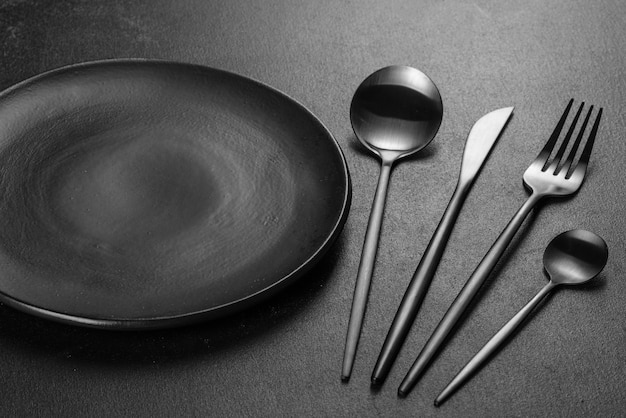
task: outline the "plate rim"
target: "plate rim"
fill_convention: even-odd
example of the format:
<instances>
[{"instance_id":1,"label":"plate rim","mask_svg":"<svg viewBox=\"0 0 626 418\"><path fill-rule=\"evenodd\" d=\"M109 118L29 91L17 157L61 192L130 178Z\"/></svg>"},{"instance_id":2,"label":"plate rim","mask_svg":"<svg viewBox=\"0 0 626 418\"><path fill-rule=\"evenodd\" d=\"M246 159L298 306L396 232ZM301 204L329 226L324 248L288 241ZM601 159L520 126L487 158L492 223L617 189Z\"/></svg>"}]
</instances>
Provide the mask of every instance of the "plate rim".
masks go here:
<instances>
[{"instance_id":1,"label":"plate rim","mask_svg":"<svg viewBox=\"0 0 626 418\"><path fill-rule=\"evenodd\" d=\"M341 163L345 188L338 218L323 241L309 257L296 268L264 288L238 299L213 307L180 314L138 318L103 318L63 313L57 310L44 308L19 299L0 290L0 303L32 315L62 323L100 329L125 330L144 330L177 327L220 318L245 309L272 296L307 273L328 251L333 245L342 231L350 211L352 196L352 182L346 158L337 140L324 123L310 110L298 100L270 85L254 78L230 71L202 64L164 59L140 58L114 58L112 59L92 60L56 67L27 78L8 87L0 92L0 101L24 86L59 73L85 68L116 64L142 64L178 66L220 73L258 86L282 97L308 115L330 141Z\"/></svg>"}]
</instances>

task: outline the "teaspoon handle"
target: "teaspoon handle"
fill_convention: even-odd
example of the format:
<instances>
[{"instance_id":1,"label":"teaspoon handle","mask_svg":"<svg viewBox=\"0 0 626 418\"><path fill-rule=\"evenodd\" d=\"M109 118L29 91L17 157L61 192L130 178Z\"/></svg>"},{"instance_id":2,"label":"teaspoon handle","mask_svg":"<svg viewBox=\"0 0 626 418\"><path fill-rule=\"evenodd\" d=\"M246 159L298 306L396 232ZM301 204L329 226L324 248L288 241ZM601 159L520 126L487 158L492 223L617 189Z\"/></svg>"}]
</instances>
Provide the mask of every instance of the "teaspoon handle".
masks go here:
<instances>
[{"instance_id":1,"label":"teaspoon handle","mask_svg":"<svg viewBox=\"0 0 626 418\"><path fill-rule=\"evenodd\" d=\"M360 263L357 276L346 340L342 371L342 380L347 381L350 377L355 358L365 312L372 275L377 251L384 210L392 163L387 161L383 160L381 167L379 178L365 236Z\"/></svg>"},{"instance_id":2,"label":"teaspoon handle","mask_svg":"<svg viewBox=\"0 0 626 418\"><path fill-rule=\"evenodd\" d=\"M536 296L532 299L512 318L483 346L452 380L435 400L435 406L439 406L457 390L483 366L491 357L508 339L513 334L540 302L556 285L551 281L542 288Z\"/></svg>"},{"instance_id":3,"label":"teaspoon handle","mask_svg":"<svg viewBox=\"0 0 626 418\"><path fill-rule=\"evenodd\" d=\"M436 230L423 255L404 295L386 338L373 371L371 379L373 385L382 384L389 372L415 319L425 295L437 269L454 224L469 190L469 183L460 183L457 187Z\"/></svg>"},{"instance_id":4,"label":"teaspoon handle","mask_svg":"<svg viewBox=\"0 0 626 418\"><path fill-rule=\"evenodd\" d=\"M534 192L516 213L479 264L451 305L425 345L398 388L398 395L402 397L407 395L415 385L435 356L460 318L463 314L487 277L493 269L518 230L524 220L536 203L541 199L542 195Z\"/></svg>"}]
</instances>

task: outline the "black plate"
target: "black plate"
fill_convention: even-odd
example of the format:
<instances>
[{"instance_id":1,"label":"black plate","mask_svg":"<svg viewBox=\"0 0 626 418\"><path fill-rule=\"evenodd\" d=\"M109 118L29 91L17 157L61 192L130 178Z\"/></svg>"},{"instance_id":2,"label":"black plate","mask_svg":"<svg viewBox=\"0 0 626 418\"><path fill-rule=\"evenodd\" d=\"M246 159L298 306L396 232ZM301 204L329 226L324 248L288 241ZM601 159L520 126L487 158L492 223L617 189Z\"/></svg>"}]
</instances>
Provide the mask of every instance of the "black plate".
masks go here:
<instances>
[{"instance_id":1,"label":"black plate","mask_svg":"<svg viewBox=\"0 0 626 418\"><path fill-rule=\"evenodd\" d=\"M265 85L231 73L200 66L159 61L115 60L88 63L61 68L24 81L0 94L0 291L3 302L26 311L65 322L105 328L151 328L177 325L214 317L243 308L298 278L319 259L340 233L350 204L350 183L346 163L338 144L320 121L296 101Z\"/></svg>"}]
</instances>

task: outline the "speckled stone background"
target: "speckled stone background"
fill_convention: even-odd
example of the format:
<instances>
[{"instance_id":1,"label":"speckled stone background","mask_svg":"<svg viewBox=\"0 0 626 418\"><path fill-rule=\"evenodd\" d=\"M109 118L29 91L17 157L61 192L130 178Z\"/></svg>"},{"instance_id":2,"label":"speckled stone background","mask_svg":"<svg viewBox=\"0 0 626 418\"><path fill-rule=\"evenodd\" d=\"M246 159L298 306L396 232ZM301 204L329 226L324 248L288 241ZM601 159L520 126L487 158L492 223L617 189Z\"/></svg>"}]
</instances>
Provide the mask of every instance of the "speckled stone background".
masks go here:
<instances>
[{"instance_id":1,"label":"speckled stone background","mask_svg":"<svg viewBox=\"0 0 626 418\"><path fill-rule=\"evenodd\" d=\"M626 5L622 0L441 1L437 0L291 1L120 0L66 1L5 0L0 3L0 89L60 65L105 58L138 57L184 61L229 70L267 83L300 101L324 122L342 146L353 178L353 203L343 234L326 258L306 277L266 303L225 319L180 329L139 333L121 333L75 328L32 317L4 306L0 307L0 415L5 416L515 416L621 416L626 408L626 283L623 252L626 233L625 187ZM392 175L375 274L355 368L349 384L340 383L342 352L361 246L378 171L378 162L359 146L351 130L348 111L351 96L360 81L376 69L392 64L412 65L428 74L438 86L443 97L445 117L438 135L423 153L398 165ZM571 97L604 107L604 117L585 185L575 198L547 201L530 216L447 346L407 399L396 398L397 385L458 291L506 223L527 197L521 178ZM370 374L396 307L453 191L466 135L475 120L490 110L515 105L514 115L469 195L415 325L385 385L378 392L369 389ZM560 290L547 300L503 350L459 392L438 410L432 405L436 395L483 343L546 283L541 260L544 247L556 234L572 228L590 229L604 237L611 251L608 265L598 279L582 288Z\"/></svg>"}]
</instances>

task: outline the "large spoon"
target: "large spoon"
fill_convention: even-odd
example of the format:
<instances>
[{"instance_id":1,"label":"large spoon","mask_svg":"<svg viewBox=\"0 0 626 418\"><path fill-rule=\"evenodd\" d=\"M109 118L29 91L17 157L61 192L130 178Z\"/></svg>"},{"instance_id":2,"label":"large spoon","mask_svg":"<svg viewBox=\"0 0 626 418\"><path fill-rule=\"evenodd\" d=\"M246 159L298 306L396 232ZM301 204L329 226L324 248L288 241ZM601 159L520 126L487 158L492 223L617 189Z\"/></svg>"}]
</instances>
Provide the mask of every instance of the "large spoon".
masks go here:
<instances>
[{"instance_id":1,"label":"large spoon","mask_svg":"<svg viewBox=\"0 0 626 418\"><path fill-rule=\"evenodd\" d=\"M488 341L486 345L470 360L435 400L435 406L440 405L469 379L514 332L542 299L556 287L560 285L576 285L584 283L593 278L600 273L606 264L608 257L608 248L604 240L594 233L583 230L570 230L559 235L551 241L544 252L543 261L545 269L550 279L549 283L521 310Z\"/></svg>"},{"instance_id":2,"label":"large spoon","mask_svg":"<svg viewBox=\"0 0 626 418\"><path fill-rule=\"evenodd\" d=\"M376 71L364 80L355 92L350 109L351 123L356 136L365 147L380 157L381 169L366 233L357 278L346 340L342 372L342 380L347 381L350 377L361 331L378 244L391 168L398 159L412 154L426 147L434 137L440 126L443 114L443 108L440 94L434 83L423 73L417 69L405 66L390 66Z\"/></svg>"}]
</instances>

